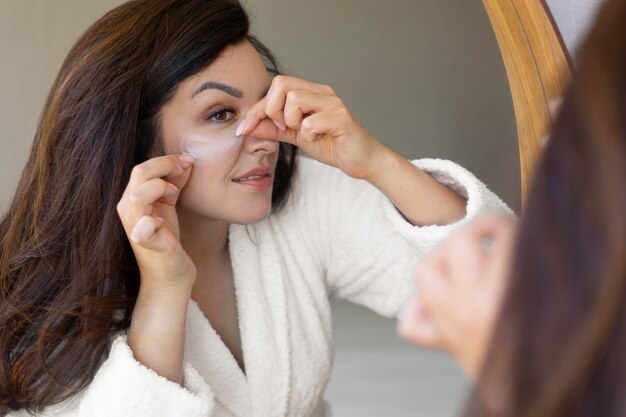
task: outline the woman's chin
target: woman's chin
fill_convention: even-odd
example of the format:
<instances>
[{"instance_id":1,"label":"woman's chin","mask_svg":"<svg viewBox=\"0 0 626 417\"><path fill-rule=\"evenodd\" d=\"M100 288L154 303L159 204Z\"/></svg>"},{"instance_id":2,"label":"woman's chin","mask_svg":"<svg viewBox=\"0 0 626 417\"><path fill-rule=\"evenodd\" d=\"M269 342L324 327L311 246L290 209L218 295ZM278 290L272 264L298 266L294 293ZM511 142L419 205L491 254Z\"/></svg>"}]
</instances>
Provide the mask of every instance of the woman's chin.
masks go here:
<instances>
[{"instance_id":1,"label":"woman's chin","mask_svg":"<svg viewBox=\"0 0 626 417\"><path fill-rule=\"evenodd\" d=\"M271 213L271 206L269 203L266 207L247 207L246 212L239 213L232 219L231 223L235 224L246 225L252 225L260 222L269 217Z\"/></svg>"}]
</instances>

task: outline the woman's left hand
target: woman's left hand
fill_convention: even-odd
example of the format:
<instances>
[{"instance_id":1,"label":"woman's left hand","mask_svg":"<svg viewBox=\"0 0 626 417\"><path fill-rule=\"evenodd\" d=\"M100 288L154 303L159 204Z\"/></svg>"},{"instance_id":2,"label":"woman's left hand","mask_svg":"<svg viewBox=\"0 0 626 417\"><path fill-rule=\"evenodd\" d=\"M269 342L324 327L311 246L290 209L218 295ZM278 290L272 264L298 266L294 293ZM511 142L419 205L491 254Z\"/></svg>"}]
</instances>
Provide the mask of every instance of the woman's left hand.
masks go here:
<instances>
[{"instance_id":1,"label":"woman's left hand","mask_svg":"<svg viewBox=\"0 0 626 417\"><path fill-rule=\"evenodd\" d=\"M294 144L318 161L338 168L351 177L361 179L369 179L376 169L375 164L381 151L390 150L368 134L353 116L331 87L305 81L297 78L276 75L266 96L249 110L240 124L237 132L238 136L251 136L282 141Z\"/></svg>"}]
</instances>

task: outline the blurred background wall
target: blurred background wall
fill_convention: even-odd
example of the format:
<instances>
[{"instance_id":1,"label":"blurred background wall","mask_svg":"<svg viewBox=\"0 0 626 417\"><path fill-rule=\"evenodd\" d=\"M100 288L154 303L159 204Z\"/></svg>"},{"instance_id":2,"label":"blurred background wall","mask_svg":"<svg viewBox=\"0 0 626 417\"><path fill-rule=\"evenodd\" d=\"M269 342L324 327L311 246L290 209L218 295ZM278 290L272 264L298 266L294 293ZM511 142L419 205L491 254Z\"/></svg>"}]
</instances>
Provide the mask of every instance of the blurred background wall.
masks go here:
<instances>
[{"instance_id":1,"label":"blurred background wall","mask_svg":"<svg viewBox=\"0 0 626 417\"><path fill-rule=\"evenodd\" d=\"M276 53L286 73L333 86L356 116L373 135L408 158L435 157L452 159L471 170L515 209L519 208L519 167L514 116L503 65L485 12L480 1L454 0L328 0L304 1L281 0L245 0L252 18L254 33ZM336 359L335 370L328 393L337 416L453 416L461 403L465 383L456 365L444 355L423 351L399 341L395 336L394 323L346 303L336 302L335 311ZM106 11L123 2L119 0L0 0L0 167L0 207L4 208L9 202L28 154L41 109L54 77L71 45L86 28Z\"/></svg>"},{"instance_id":2,"label":"blurred background wall","mask_svg":"<svg viewBox=\"0 0 626 417\"><path fill-rule=\"evenodd\" d=\"M480 2L463 0L348 0L336 1L244 0L253 20L253 30L278 56L285 72L334 87L357 117L373 135L409 158L434 157L449 158L470 169L515 208L519 206L519 180L515 123L505 73L488 20ZM0 88L3 93L0 97L0 207L7 207L27 156L45 97L67 52L79 35L104 12L123 2L119 0L0 0Z\"/></svg>"},{"instance_id":3,"label":"blurred background wall","mask_svg":"<svg viewBox=\"0 0 626 417\"><path fill-rule=\"evenodd\" d=\"M574 54L587 33L596 15L599 8L605 0L546 0L547 3L561 32L563 39L571 54Z\"/></svg>"}]
</instances>

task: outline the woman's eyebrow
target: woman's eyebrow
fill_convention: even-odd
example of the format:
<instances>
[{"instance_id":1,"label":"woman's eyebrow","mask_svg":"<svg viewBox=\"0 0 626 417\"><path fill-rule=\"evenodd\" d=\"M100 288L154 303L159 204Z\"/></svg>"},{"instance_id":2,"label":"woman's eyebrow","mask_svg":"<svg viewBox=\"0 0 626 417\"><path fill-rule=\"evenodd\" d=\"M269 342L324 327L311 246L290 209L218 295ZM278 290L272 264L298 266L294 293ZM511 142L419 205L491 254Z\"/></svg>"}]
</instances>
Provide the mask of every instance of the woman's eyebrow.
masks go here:
<instances>
[{"instance_id":1,"label":"woman's eyebrow","mask_svg":"<svg viewBox=\"0 0 626 417\"><path fill-rule=\"evenodd\" d=\"M198 87L193 93L190 99L192 99L198 94L206 90L214 89L220 90L234 97L238 98L242 98L244 94L242 91L234 87L228 85L213 81L207 81Z\"/></svg>"}]
</instances>

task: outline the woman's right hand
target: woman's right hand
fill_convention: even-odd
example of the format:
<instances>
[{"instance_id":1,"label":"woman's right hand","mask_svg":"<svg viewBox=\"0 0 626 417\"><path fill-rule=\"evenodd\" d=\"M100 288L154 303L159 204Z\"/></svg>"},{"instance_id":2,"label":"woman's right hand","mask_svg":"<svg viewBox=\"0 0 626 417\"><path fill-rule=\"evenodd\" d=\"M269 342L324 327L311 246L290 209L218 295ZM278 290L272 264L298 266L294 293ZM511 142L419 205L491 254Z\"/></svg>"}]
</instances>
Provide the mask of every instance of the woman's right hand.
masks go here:
<instances>
[{"instance_id":1,"label":"woman's right hand","mask_svg":"<svg viewBox=\"0 0 626 417\"><path fill-rule=\"evenodd\" d=\"M193 159L188 155L169 155L151 159L133 168L129 183L118 205L118 212L130 242L140 269L141 283L126 340L136 360L173 382L182 383L186 312L196 274L195 265L181 246L176 205L181 190L188 181L192 168Z\"/></svg>"},{"instance_id":2,"label":"woman's right hand","mask_svg":"<svg viewBox=\"0 0 626 417\"><path fill-rule=\"evenodd\" d=\"M117 207L118 213L130 242L140 270L142 288L146 286L162 288L191 288L195 280L196 272L195 266L180 244L178 219L175 206L181 190L188 181L192 168L193 157L185 154L156 157L134 167L127 187Z\"/></svg>"}]
</instances>

